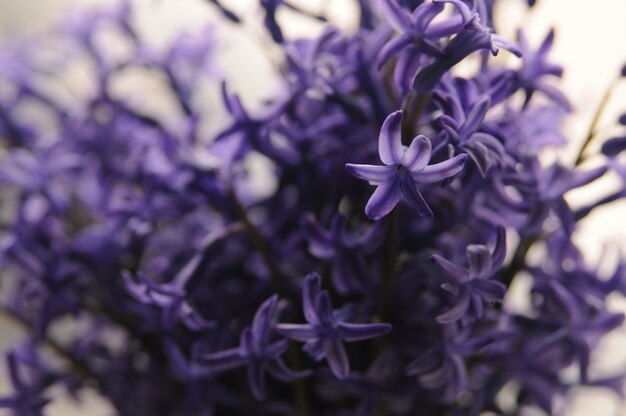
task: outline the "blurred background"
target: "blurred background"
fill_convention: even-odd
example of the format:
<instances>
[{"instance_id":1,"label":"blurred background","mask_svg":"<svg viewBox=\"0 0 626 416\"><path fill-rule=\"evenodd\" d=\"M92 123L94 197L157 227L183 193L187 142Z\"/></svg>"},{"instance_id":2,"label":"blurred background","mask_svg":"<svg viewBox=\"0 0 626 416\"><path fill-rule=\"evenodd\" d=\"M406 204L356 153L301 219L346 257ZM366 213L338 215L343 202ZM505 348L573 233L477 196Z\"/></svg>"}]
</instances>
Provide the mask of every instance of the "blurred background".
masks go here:
<instances>
[{"instance_id":1,"label":"blurred background","mask_svg":"<svg viewBox=\"0 0 626 416\"><path fill-rule=\"evenodd\" d=\"M609 86L614 84L626 59L626 0L538 0L538 5L529 13L524 0L500 0L496 21L499 33L513 40L517 28L522 27L533 44L538 44L553 26L556 30L556 41L552 51L553 60L566 68L561 86L574 104L574 113L568 118L565 128L571 142L568 148L545 157L572 161ZM135 20L142 34L157 45L164 45L182 30L202 29L210 22L214 22L220 75L252 106L273 91L276 81L267 52L273 45L263 43L258 35L262 32L257 0L223 0L224 4L243 17L246 22L244 31L225 22L207 0L130 0L134 7ZM11 42L31 36L48 32L59 25L67 14L82 8L110 6L115 3L110 0L0 0L0 42ZM575 235L590 264L611 270L618 255L626 255L626 202L622 200L598 210L583 221ZM568 399L567 416L611 416L626 415L626 408L619 397L601 389L586 388L576 390ZM626 369L626 327L614 332L604 340L593 357L594 371L612 373L620 369ZM354 30L357 17L352 0L293 0L309 10L326 10L334 24L346 30ZM51 416L96 416L112 414L111 408L93 392L84 392L80 406L63 399L50 405ZM622 81L615 88L598 124L602 135L610 135L619 114L626 111L626 81ZM321 25L285 11L279 18L289 38L312 37L321 31ZM614 185L618 178L609 178L595 185L567 196L573 205L592 199L591 193L603 194ZM0 349L3 354L22 335L18 329L0 321ZM135 79L129 87L138 92L138 100L156 95L148 79ZM611 300L611 308L626 312L626 300L617 297ZM0 396L9 389L4 368L0 368ZM218 100L217 91L207 90L207 102ZM502 56L497 59L514 59L509 56Z\"/></svg>"}]
</instances>

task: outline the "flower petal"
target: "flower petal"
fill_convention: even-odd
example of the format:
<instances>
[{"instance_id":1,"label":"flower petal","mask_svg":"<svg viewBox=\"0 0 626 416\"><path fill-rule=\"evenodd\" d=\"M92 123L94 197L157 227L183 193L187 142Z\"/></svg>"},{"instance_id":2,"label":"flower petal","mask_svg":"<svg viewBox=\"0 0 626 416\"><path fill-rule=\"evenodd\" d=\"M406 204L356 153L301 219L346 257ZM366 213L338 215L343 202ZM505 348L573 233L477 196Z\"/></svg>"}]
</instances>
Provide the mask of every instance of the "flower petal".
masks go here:
<instances>
[{"instance_id":1,"label":"flower petal","mask_svg":"<svg viewBox=\"0 0 626 416\"><path fill-rule=\"evenodd\" d=\"M389 324L385 323L363 324L357 324L341 322L338 325L341 339L348 342L359 341L377 337L388 333L393 327Z\"/></svg>"},{"instance_id":2,"label":"flower petal","mask_svg":"<svg viewBox=\"0 0 626 416\"><path fill-rule=\"evenodd\" d=\"M401 35L386 43L380 51L377 58L376 62L376 66L379 70L390 59L394 56L398 54L405 48L411 44L412 42L410 37L405 35Z\"/></svg>"},{"instance_id":3,"label":"flower petal","mask_svg":"<svg viewBox=\"0 0 626 416\"><path fill-rule=\"evenodd\" d=\"M287 338L298 341L302 342L306 342L311 340L317 338L318 332L313 326L305 324L278 324L276 328L276 332L281 335Z\"/></svg>"},{"instance_id":4,"label":"flower petal","mask_svg":"<svg viewBox=\"0 0 626 416\"><path fill-rule=\"evenodd\" d=\"M247 367L247 379L253 395L257 400L265 400L265 373L268 363L266 360L252 360Z\"/></svg>"},{"instance_id":5,"label":"flower petal","mask_svg":"<svg viewBox=\"0 0 626 416\"><path fill-rule=\"evenodd\" d=\"M446 324L451 323L457 321L463 317L467 311L469 305L470 297L468 293L464 291L461 295L458 303L451 309L443 314L439 315L436 319L438 323Z\"/></svg>"},{"instance_id":6,"label":"flower petal","mask_svg":"<svg viewBox=\"0 0 626 416\"><path fill-rule=\"evenodd\" d=\"M373 185L378 185L390 181L393 177L396 171L395 166L380 166L348 163L346 166L347 171L357 178L366 180Z\"/></svg>"},{"instance_id":7,"label":"flower petal","mask_svg":"<svg viewBox=\"0 0 626 416\"><path fill-rule=\"evenodd\" d=\"M396 111L388 115L382 125L379 137L379 155L382 162L387 165L394 165L399 163L403 154L403 149L401 141L401 129L403 113L402 111Z\"/></svg>"},{"instance_id":8,"label":"flower petal","mask_svg":"<svg viewBox=\"0 0 626 416\"><path fill-rule=\"evenodd\" d=\"M338 337L333 337L324 341L324 351L327 362L333 374L339 379L344 379L348 377L349 371L349 362L347 354L343 345Z\"/></svg>"},{"instance_id":9,"label":"flower petal","mask_svg":"<svg viewBox=\"0 0 626 416\"><path fill-rule=\"evenodd\" d=\"M272 376L281 381L286 382L290 382L296 379L307 377L311 375L312 371L308 369L297 371L290 369L285 363L282 359L278 358L278 359L271 361L268 366L268 370Z\"/></svg>"},{"instance_id":10,"label":"flower petal","mask_svg":"<svg viewBox=\"0 0 626 416\"><path fill-rule=\"evenodd\" d=\"M305 277L302 296L303 300L303 310L305 318L310 324L316 324L319 322L317 317L316 304L318 296L321 290L321 277L316 273L311 273Z\"/></svg>"},{"instance_id":11,"label":"flower petal","mask_svg":"<svg viewBox=\"0 0 626 416\"><path fill-rule=\"evenodd\" d=\"M316 305L318 318L322 327L326 329L332 329L336 328L337 324L328 291L323 290L318 297Z\"/></svg>"},{"instance_id":12,"label":"flower petal","mask_svg":"<svg viewBox=\"0 0 626 416\"><path fill-rule=\"evenodd\" d=\"M467 115L464 123L459 132L461 137L467 139L473 133L477 131L480 127L484 119L486 114L490 107L490 97L484 95L480 100L473 105L470 111Z\"/></svg>"},{"instance_id":13,"label":"flower petal","mask_svg":"<svg viewBox=\"0 0 626 416\"><path fill-rule=\"evenodd\" d=\"M417 210L420 215L426 217L433 217L433 213L421 194L417 188L415 182L407 175L401 183L401 191L407 201L413 208Z\"/></svg>"},{"instance_id":14,"label":"flower petal","mask_svg":"<svg viewBox=\"0 0 626 416\"><path fill-rule=\"evenodd\" d=\"M372 219L378 220L387 215L397 204L401 196L400 182L397 178L390 182L380 184L370 198L365 208L366 215Z\"/></svg>"},{"instance_id":15,"label":"flower petal","mask_svg":"<svg viewBox=\"0 0 626 416\"><path fill-rule=\"evenodd\" d=\"M425 135L420 135L415 137L406 151L403 156L400 163L410 171L413 172L419 172L425 168L430 160L431 156L432 145L429 139Z\"/></svg>"},{"instance_id":16,"label":"flower petal","mask_svg":"<svg viewBox=\"0 0 626 416\"><path fill-rule=\"evenodd\" d=\"M336 253L335 246L332 233L323 228L317 221L313 213L308 213L303 216L301 223L303 232L308 242L309 251L316 257L322 259L329 259L334 257Z\"/></svg>"},{"instance_id":17,"label":"flower petal","mask_svg":"<svg viewBox=\"0 0 626 416\"><path fill-rule=\"evenodd\" d=\"M477 277L483 278L488 277L487 275L491 270L491 254L488 248L484 245L470 244L466 250L469 267L469 272L473 279Z\"/></svg>"},{"instance_id":18,"label":"flower petal","mask_svg":"<svg viewBox=\"0 0 626 416\"><path fill-rule=\"evenodd\" d=\"M437 182L457 174L462 171L467 158L467 154L461 154L442 162L425 167L422 171L415 173L411 173L411 176L416 182L421 184Z\"/></svg>"},{"instance_id":19,"label":"flower petal","mask_svg":"<svg viewBox=\"0 0 626 416\"><path fill-rule=\"evenodd\" d=\"M386 19L393 28L398 31L402 33L410 29L412 24L410 15L398 4L396 0L380 0L380 7L383 14Z\"/></svg>"},{"instance_id":20,"label":"flower petal","mask_svg":"<svg viewBox=\"0 0 626 416\"><path fill-rule=\"evenodd\" d=\"M468 277L467 272L455 264L441 256L437 254L432 254L431 259L438 267L441 271L454 281L461 283L467 281Z\"/></svg>"},{"instance_id":21,"label":"flower petal","mask_svg":"<svg viewBox=\"0 0 626 416\"><path fill-rule=\"evenodd\" d=\"M267 342L269 338L269 335L271 322L275 313L278 300L278 295L274 295L267 299L258 309L254 317L251 328L254 339L255 342L263 344Z\"/></svg>"}]
</instances>

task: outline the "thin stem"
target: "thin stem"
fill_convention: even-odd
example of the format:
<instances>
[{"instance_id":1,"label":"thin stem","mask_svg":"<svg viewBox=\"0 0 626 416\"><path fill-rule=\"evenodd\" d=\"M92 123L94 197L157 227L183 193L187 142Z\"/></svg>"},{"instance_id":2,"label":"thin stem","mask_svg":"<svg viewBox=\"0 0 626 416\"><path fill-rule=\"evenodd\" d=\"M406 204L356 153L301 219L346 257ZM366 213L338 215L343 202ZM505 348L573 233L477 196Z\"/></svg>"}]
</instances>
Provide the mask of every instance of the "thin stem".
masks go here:
<instances>
[{"instance_id":1,"label":"thin stem","mask_svg":"<svg viewBox=\"0 0 626 416\"><path fill-rule=\"evenodd\" d=\"M45 338L41 340L43 344L51 350L56 356L67 364L73 372L93 381L100 387L102 387L102 383L99 377L90 367L86 362L74 356L69 352L60 344L56 341L50 338ZM13 324L19 327L27 333L32 333L33 329L30 323L28 323L25 319L3 306L0 309L0 318Z\"/></svg>"},{"instance_id":2,"label":"thin stem","mask_svg":"<svg viewBox=\"0 0 626 416\"><path fill-rule=\"evenodd\" d=\"M229 186L227 192L229 200L233 205L237 213L243 222L245 230L249 236L251 241L260 254L265 264L270 276L273 285L277 293L283 297L288 297L287 287L281 278L279 272L279 268L272 255L269 246L261 233L249 218L247 211L238 198L233 188Z\"/></svg>"},{"instance_id":3,"label":"thin stem","mask_svg":"<svg viewBox=\"0 0 626 416\"><path fill-rule=\"evenodd\" d=\"M614 79L609 85L606 90L598 107L591 122L587 135L577 155L575 162L574 161L575 166L578 166L585 160L584 153L590 144L593 139L596 135L598 129L598 125L603 114L611 98L616 85L618 80Z\"/></svg>"},{"instance_id":4,"label":"thin stem","mask_svg":"<svg viewBox=\"0 0 626 416\"><path fill-rule=\"evenodd\" d=\"M292 383L292 387L296 404L297 416L310 416L310 403L308 391L305 379L299 378ZM299 371L303 369L302 363L301 363L299 350L297 349L296 344L290 341L287 353L289 362L294 370Z\"/></svg>"}]
</instances>

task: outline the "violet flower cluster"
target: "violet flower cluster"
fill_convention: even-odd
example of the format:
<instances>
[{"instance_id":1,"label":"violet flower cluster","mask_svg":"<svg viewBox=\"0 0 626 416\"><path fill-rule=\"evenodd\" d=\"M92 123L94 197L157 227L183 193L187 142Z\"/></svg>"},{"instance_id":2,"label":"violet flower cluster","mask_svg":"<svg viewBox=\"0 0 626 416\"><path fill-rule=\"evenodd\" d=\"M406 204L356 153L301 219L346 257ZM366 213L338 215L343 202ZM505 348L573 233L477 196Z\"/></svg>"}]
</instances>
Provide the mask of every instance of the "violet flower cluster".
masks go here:
<instances>
[{"instance_id":1,"label":"violet flower cluster","mask_svg":"<svg viewBox=\"0 0 626 416\"><path fill-rule=\"evenodd\" d=\"M529 407L557 415L567 391L583 384L622 390L623 369L599 377L593 370L593 352L602 336L623 324L623 315L609 311L606 301L611 293L626 294L626 263L622 262L608 278L587 263L572 237L582 219L598 207L626 196L625 138L608 139L596 155L584 145L576 163L541 161L543 150L566 144L560 121L572 107L556 82L563 69L549 59L554 31L538 46L529 42L520 29L515 40L498 35L493 27L494 0L358 0L359 30L344 33L328 23L317 38L291 40L277 20L281 8L321 22L329 18L282 0L261 0L258 6L267 41L277 43L280 86L260 109L250 110L217 66L220 38L210 29L180 35L166 49L153 46L137 30L128 1L108 10L86 11L62 26L52 57L42 40L4 46L0 53L1 316L26 330L26 336L7 353L5 367L14 391L0 398L0 408L19 416L44 415L60 388L78 400L83 389L95 389L119 415L445 415L516 414ZM578 208L567 202L566 193L598 180L611 170L625 179L619 191ZM162 92L131 97L120 91L116 81L133 71L153 74L162 84ZM92 86L68 99L61 91L74 61L84 63ZM519 278L530 282L528 310L510 308L508 301ZM217 0L205 2L236 28L244 20ZM221 101L208 108L199 101L206 85L222 91ZM270 190L256 188L254 160L262 160ZM128 53L114 53L101 36L112 31ZM151 103L167 90L168 114L156 113ZM546 249L540 261L529 261L527 253L537 247ZM471 62L476 69L458 77L457 68ZM508 54L510 67L490 56Z\"/></svg>"}]
</instances>

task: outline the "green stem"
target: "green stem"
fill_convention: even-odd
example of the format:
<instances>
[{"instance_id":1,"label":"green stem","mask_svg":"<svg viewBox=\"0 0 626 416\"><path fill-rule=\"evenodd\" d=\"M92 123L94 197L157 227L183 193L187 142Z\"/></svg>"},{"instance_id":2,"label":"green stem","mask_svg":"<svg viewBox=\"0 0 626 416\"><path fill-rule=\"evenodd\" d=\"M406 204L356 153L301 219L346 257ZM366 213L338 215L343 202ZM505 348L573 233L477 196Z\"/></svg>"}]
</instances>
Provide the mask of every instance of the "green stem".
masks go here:
<instances>
[{"instance_id":1,"label":"green stem","mask_svg":"<svg viewBox=\"0 0 626 416\"><path fill-rule=\"evenodd\" d=\"M618 80L614 79L608 86L596 111L593 117L586 137L577 155L574 165L578 166L585 160L584 153L585 152L595 136L597 132L599 122L608 104L609 103Z\"/></svg>"}]
</instances>

